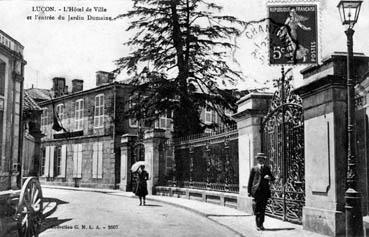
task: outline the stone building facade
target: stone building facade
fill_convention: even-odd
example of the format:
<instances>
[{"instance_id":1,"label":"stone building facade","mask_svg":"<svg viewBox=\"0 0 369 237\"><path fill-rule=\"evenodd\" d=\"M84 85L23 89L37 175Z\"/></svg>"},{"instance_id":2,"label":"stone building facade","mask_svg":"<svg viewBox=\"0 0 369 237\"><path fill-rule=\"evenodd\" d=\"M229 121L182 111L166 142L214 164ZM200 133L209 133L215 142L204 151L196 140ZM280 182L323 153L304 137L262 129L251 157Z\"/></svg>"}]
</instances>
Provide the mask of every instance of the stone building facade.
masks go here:
<instances>
[{"instance_id":1,"label":"stone building facade","mask_svg":"<svg viewBox=\"0 0 369 237\"><path fill-rule=\"evenodd\" d=\"M22 130L20 124L22 124L22 102L21 104L22 99L24 67L26 63L23 57L23 51L24 47L17 41L4 32L0 30L0 191L7 190L11 188L16 189L20 182L20 171L22 134Z\"/></svg>"},{"instance_id":2,"label":"stone building facade","mask_svg":"<svg viewBox=\"0 0 369 237\"><path fill-rule=\"evenodd\" d=\"M111 73L99 71L96 76L96 87L89 90L83 90L83 80L73 79L71 92L66 88L65 78L53 78L52 98L39 103L43 111L41 118L41 129L45 136L42 140L42 154L40 180L44 183L61 185L106 188L116 188L119 182L120 158L120 135L127 133L134 133L136 129L128 119L123 119L124 112L127 108L131 88L123 83L114 82ZM53 129L56 124L64 129L58 131Z\"/></svg>"}]
</instances>

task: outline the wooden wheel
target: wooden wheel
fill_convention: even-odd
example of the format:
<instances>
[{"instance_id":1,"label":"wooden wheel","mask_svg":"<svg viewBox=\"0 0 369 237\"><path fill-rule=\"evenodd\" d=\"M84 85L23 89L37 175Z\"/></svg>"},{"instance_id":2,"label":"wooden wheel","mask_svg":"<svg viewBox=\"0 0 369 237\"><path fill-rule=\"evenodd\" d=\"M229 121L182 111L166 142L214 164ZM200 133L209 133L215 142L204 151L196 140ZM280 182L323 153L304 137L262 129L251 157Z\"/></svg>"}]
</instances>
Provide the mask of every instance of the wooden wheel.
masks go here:
<instances>
[{"instance_id":1,"label":"wooden wheel","mask_svg":"<svg viewBox=\"0 0 369 237\"><path fill-rule=\"evenodd\" d=\"M24 237L37 237L39 234L42 220L43 204L43 199L41 187L39 182L37 178L33 177L28 177L22 187L20 195L16 214L16 218L18 221L19 227L18 232L19 230L19 236Z\"/></svg>"}]
</instances>

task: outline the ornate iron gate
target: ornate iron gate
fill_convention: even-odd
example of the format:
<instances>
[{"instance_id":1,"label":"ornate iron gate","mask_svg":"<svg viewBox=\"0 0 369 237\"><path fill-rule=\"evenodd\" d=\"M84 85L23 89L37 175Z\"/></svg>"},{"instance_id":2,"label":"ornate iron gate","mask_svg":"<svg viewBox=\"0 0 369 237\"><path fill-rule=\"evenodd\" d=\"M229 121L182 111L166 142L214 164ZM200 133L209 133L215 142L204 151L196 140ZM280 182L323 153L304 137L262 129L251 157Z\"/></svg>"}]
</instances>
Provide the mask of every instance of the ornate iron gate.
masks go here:
<instances>
[{"instance_id":1,"label":"ornate iron gate","mask_svg":"<svg viewBox=\"0 0 369 237\"><path fill-rule=\"evenodd\" d=\"M305 201L304 161L304 131L302 105L301 98L291 92L290 80L293 78L285 78L284 70L282 68L282 78L275 83L278 88L273 97L267 116L263 119L262 130L263 137L262 148L269 158L269 164L276 179L271 185L272 196L269 200L266 211L269 215L280 218L291 222L302 223L302 211Z\"/></svg>"},{"instance_id":2,"label":"ornate iron gate","mask_svg":"<svg viewBox=\"0 0 369 237\"><path fill-rule=\"evenodd\" d=\"M135 163L138 161L144 161L145 159L145 150L143 141L144 133L143 129L139 126L136 139L131 145L130 143L130 163L129 168ZM134 190L136 186L136 182L137 176L136 178L137 173L130 173L129 178L129 182L128 180L130 190L134 191Z\"/></svg>"}]
</instances>

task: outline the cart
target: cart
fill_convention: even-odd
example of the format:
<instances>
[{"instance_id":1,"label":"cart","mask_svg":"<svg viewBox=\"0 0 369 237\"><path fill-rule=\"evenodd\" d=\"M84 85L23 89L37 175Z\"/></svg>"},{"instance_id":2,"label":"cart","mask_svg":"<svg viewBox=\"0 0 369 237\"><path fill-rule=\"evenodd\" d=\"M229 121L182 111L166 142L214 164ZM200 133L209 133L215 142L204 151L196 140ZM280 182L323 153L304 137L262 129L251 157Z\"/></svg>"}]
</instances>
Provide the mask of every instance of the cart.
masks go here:
<instances>
[{"instance_id":1,"label":"cart","mask_svg":"<svg viewBox=\"0 0 369 237\"><path fill-rule=\"evenodd\" d=\"M22 180L24 181L20 190L11 190L3 192L3 207L6 206L5 211L1 214L0 212L0 236L6 236L33 237L37 237L41 230L41 224L43 220L43 198L41 186L37 177L27 177Z\"/></svg>"}]
</instances>

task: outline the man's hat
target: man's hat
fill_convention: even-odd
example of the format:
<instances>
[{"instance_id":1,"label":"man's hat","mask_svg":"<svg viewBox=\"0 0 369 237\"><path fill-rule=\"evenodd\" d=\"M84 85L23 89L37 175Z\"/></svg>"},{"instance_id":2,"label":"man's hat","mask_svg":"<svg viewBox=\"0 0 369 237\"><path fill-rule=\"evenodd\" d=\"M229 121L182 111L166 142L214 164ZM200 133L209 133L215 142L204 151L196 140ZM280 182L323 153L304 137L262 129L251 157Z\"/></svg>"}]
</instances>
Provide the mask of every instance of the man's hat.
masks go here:
<instances>
[{"instance_id":1,"label":"man's hat","mask_svg":"<svg viewBox=\"0 0 369 237\"><path fill-rule=\"evenodd\" d=\"M257 153L256 158L257 159L264 159L265 160L267 158L265 154L263 153Z\"/></svg>"}]
</instances>

